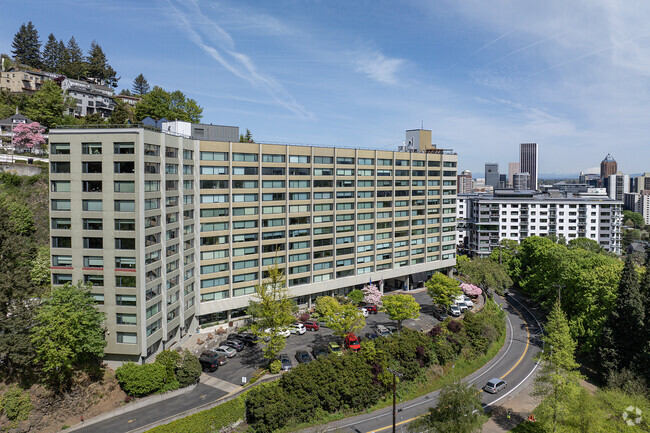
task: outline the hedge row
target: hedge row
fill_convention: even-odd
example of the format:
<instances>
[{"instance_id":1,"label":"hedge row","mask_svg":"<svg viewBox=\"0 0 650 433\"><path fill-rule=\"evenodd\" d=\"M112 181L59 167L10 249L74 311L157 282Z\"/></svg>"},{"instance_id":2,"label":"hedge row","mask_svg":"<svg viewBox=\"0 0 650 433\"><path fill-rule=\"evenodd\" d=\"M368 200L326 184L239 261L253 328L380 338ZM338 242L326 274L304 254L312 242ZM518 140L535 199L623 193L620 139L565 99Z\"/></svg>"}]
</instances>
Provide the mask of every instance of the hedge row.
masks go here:
<instances>
[{"instance_id":1,"label":"hedge row","mask_svg":"<svg viewBox=\"0 0 650 433\"><path fill-rule=\"evenodd\" d=\"M147 431L147 433L176 433L180 432L189 433L211 433L219 430L245 418L245 393L236 398L211 409L206 410L172 422L168 424L159 426Z\"/></svg>"}]
</instances>

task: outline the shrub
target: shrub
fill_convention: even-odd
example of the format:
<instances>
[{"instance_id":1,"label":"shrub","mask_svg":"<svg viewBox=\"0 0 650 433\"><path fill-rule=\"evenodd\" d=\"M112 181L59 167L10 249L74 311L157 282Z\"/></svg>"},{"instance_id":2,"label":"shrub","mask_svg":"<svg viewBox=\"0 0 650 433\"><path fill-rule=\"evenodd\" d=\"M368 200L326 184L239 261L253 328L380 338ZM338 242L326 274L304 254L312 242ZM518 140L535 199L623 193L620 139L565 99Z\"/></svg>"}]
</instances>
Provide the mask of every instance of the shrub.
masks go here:
<instances>
[{"instance_id":1,"label":"shrub","mask_svg":"<svg viewBox=\"0 0 650 433\"><path fill-rule=\"evenodd\" d=\"M363 291L357 289L350 291L347 296L350 301L354 304L357 305L363 302L364 298L365 295Z\"/></svg>"},{"instance_id":2,"label":"shrub","mask_svg":"<svg viewBox=\"0 0 650 433\"><path fill-rule=\"evenodd\" d=\"M281 367L282 367L281 363L278 359L274 359L274 360L270 362L269 367L269 372L272 374L277 374L281 371Z\"/></svg>"},{"instance_id":3,"label":"shrub","mask_svg":"<svg viewBox=\"0 0 650 433\"><path fill-rule=\"evenodd\" d=\"M166 371L165 366L160 363L156 363L140 365L129 362L116 370L116 377L122 389L129 395L139 397L148 395L162 391L165 387Z\"/></svg>"},{"instance_id":4,"label":"shrub","mask_svg":"<svg viewBox=\"0 0 650 433\"><path fill-rule=\"evenodd\" d=\"M169 350L164 350L157 355L155 362L160 364L164 366L166 374L165 381L167 383L176 381L176 376L175 372L180 363L181 357L179 353L175 351Z\"/></svg>"},{"instance_id":5,"label":"shrub","mask_svg":"<svg viewBox=\"0 0 650 433\"><path fill-rule=\"evenodd\" d=\"M185 349L180 360L180 364L176 370L176 377L180 386L183 387L197 383L201 374L201 366L199 361L192 353Z\"/></svg>"},{"instance_id":6,"label":"shrub","mask_svg":"<svg viewBox=\"0 0 650 433\"><path fill-rule=\"evenodd\" d=\"M0 401L0 403L2 410L9 420L14 421L20 421L27 420L33 407L28 393L17 387L10 387L5 393Z\"/></svg>"}]
</instances>

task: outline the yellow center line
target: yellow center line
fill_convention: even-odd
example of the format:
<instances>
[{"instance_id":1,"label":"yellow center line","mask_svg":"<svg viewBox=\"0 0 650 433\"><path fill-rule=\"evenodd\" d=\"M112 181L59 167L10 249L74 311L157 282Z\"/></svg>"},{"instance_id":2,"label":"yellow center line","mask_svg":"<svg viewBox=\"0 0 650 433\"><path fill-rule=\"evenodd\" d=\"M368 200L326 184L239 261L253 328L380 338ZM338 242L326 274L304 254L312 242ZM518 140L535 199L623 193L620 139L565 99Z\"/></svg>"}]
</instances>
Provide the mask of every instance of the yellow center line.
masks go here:
<instances>
[{"instance_id":1,"label":"yellow center line","mask_svg":"<svg viewBox=\"0 0 650 433\"><path fill-rule=\"evenodd\" d=\"M504 374L501 378L502 380L511 373L521 362L524 358L527 352L530 342L530 334L529 327L527 321L523 317L520 312L515 306L504 299L505 303L506 302L514 308L519 316L525 324L527 333L525 350L522 355L513 367ZM394 425L397 426L407 423L409 423L427 414L427 412L406 420L400 421ZM392 429L392 424L387 426L372 430L373 433L378 432L389 429ZM477 392L477 394L482 392L482 390Z\"/></svg>"}]
</instances>

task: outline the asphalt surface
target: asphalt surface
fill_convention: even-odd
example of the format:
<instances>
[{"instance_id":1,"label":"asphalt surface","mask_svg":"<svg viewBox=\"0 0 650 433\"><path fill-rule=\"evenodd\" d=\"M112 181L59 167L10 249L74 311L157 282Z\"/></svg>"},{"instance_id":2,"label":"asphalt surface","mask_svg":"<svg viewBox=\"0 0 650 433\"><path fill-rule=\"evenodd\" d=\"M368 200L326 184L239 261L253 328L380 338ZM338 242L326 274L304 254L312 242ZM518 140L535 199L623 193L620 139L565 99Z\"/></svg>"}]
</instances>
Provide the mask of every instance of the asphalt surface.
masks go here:
<instances>
[{"instance_id":1,"label":"asphalt surface","mask_svg":"<svg viewBox=\"0 0 650 433\"><path fill-rule=\"evenodd\" d=\"M534 357L541 349L541 326L535 317L519 301L517 296L513 295L504 298L494 297L497 301L508 314L507 319L507 331L505 344L497 356L477 371L465 378L470 383L475 385L478 391L492 378L501 378L506 380L508 385L506 389L495 395L481 391L481 397L484 407L488 410L510 395L519 391L523 384L529 381L537 367ZM388 431L392 430L392 406L378 411L345 419L302 431L309 432L339 431L343 432L350 431L358 433ZM410 401L397 404L396 426L400 431L405 428L409 423L419 416L427 412L429 408L435 406L438 392L434 392Z\"/></svg>"}]
</instances>

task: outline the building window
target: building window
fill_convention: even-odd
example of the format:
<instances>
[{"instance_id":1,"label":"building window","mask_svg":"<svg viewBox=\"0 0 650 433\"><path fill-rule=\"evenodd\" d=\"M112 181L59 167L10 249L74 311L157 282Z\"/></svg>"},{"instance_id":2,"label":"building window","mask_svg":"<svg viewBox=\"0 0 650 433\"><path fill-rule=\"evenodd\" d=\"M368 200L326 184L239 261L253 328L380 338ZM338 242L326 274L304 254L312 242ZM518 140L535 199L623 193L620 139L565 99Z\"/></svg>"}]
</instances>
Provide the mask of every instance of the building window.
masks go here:
<instances>
[{"instance_id":1,"label":"building window","mask_svg":"<svg viewBox=\"0 0 650 433\"><path fill-rule=\"evenodd\" d=\"M82 154L102 154L102 144L100 143L82 143Z\"/></svg>"}]
</instances>

